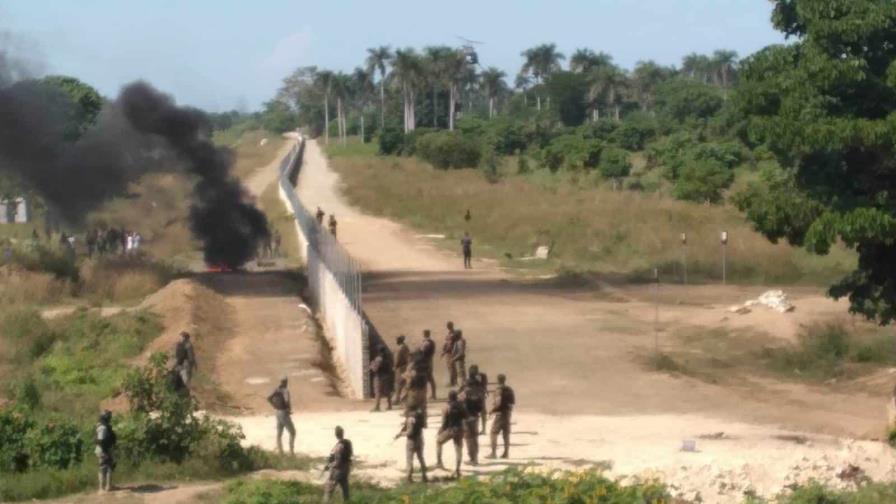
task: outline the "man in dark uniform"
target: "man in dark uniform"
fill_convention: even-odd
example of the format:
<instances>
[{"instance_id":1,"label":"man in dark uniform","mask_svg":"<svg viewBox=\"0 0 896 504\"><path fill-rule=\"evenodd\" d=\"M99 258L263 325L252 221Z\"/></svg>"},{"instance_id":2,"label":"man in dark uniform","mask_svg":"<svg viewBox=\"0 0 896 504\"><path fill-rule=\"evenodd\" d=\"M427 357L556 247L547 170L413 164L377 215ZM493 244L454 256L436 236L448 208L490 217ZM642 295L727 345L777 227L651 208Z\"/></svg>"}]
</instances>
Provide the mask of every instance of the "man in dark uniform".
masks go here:
<instances>
[{"instance_id":1,"label":"man in dark uniform","mask_svg":"<svg viewBox=\"0 0 896 504\"><path fill-rule=\"evenodd\" d=\"M464 269L471 269L472 267L471 261L472 253L472 240L468 232L465 232L461 242L464 261Z\"/></svg>"},{"instance_id":2,"label":"man in dark uniform","mask_svg":"<svg viewBox=\"0 0 896 504\"><path fill-rule=\"evenodd\" d=\"M344 438L344 432L342 427L338 426L335 429L335 435L338 441L331 451L328 462L324 470L329 470L329 474L328 479L324 487L324 503L329 502L336 486L340 486L344 503L349 501L349 477L351 469L353 450L351 441Z\"/></svg>"},{"instance_id":3,"label":"man in dark uniform","mask_svg":"<svg viewBox=\"0 0 896 504\"><path fill-rule=\"evenodd\" d=\"M470 376L476 376L481 386L481 389L483 393L482 398L482 407L480 416L481 418L481 434L484 435L486 434L487 419L488 413L486 405L488 394L488 380L487 375L479 370L478 365L472 364L469 368L469 372Z\"/></svg>"},{"instance_id":4,"label":"man in dark uniform","mask_svg":"<svg viewBox=\"0 0 896 504\"><path fill-rule=\"evenodd\" d=\"M453 442L456 456L455 477L460 479L460 471L463 455L464 423L468 414L463 404L458 399L458 394L454 391L450 391L448 397L448 402L443 411L442 420L442 424L437 436L437 463L439 468L446 469L443 463L442 454L443 445L449 441Z\"/></svg>"},{"instance_id":5,"label":"man in dark uniform","mask_svg":"<svg viewBox=\"0 0 896 504\"><path fill-rule=\"evenodd\" d=\"M184 385L189 386L194 372L198 367L193 346L190 340L191 336L187 331L180 332L181 340L177 344L174 351L175 357L175 367L181 375Z\"/></svg>"},{"instance_id":6,"label":"man in dark uniform","mask_svg":"<svg viewBox=\"0 0 896 504\"><path fill-rule=\"evenodd\" d=\"M506 459L509 455L511 420L511 414L515 404L515 395L512 388L506 385L506 377L502 374L497 375L498 386L494 394L494 404L490 411L494 416L490 434L491 448L491 453L488 458L495 458L497 449L497 438L499 434L503 435L504 451L501 457Z\"/></svg>"},{"instance_id":7,"label":"man in dark uniform","mask_svg":"<svg viewBox=\"0 0 896 504\"><path fill-rule=\"evenodd\" d=\"M421 352L423 356L426 369L426 378L431 388L431 399L436 400L436 385L433 372L434 357L435 351L435 344L431 337L430 329L423 330L423 340L420 347Z\"/></svg>"},{"instance_id":8,"label":"man in dark uniform","mask_svg":"<svg viewBox=\"0 0 896 504\"><path fill-rule=\"evenodd\" d=\"M402 399L402 394L407 386L407 377L405 376L410 360L410 352L409 348L405 342L405 336L401 335L396 339L397 351L395 356L394 373L396 382L395 389L394 403L399 403Z\"/></svg>"},{"instance_id":9,"label":"man in dark uniform","mask_svg":"<svg viewBox=\"0 0 896 504\"><path fill-rule=\"evenodd\" d=\"M373 373L374 390L376 402L373 412L379 412L381 401L385 396L387 403L387 409L391 411L392 405L391 391L392 385L392 371L393 373L391 358L388 349L384 346L380 346L378 350L378 354L369 365L369 370Z\"/></svg>"},{"instance_id":10,"label":"man in dark uniform","mask_svg":"<svg viewBox=\"0 0 896 504\"><path fill-rule=\"evenodd\" d=\"M112 487L111 476L116 464L113 455L113 450L117 442L117 437L112 427L111 423L112 413L107 410L100 415L98 423L95 429L95 453L98 459L99 467L99 492L106 492L111 491Z\"/></svg>"},{"instance_id":11,"label":"man in dark uniform","mask_svg":"<svg viewBox=\"0 0 896 504\"><path fill-rule=\"evenodd\" d=\"M294 450L296 431L291 416L291 397L288 388L288 378L282 378L278 387L268 396L267 401L275 409L276 425L276 435L278 452L283 454L282 439L283 431L286 430L289 435L289 442L290 454L294 455Z\"/></svg>"},{"instance_id":12,"label":"man in dark uniform","mask_svg":"<svg viewBox=\"0 0 896 504\"><path fill-rule=\"evenodd\" d=\"M323 219L325 215L324 211L318 206L317 209L315 216L318 225L322 225L323 223Z\"/></svg>"},{"instance_id":13,"label":"man in dark uniform","mask_svg":"<svg viewBox=\"0 0 896 504\"><path fill-rule=\"evenodd\" d=\"M406 373L407 381L406 404L406 409L421 409L424 413L424 426L426 426L427 396L427 375L425 359L421 350L418 349L411 353L411 362Z\"/></svg>"},{"instance_id":14,"label":"man in dark uniform","mask_svg":"<svg viewBox=\"0 0 896 504\"><path fill-rule=\"evenodd\" d=\"M461 389L460 394L463 400L463 404L467 414L464 420L464 435L467 442L467 450L470 463L474 465L478 464L478 450L479 420L481 412L484 407L484 396L485 392L484 387L479 380L478 372L475 376L471 373Z\"/></svg>"},{"instance_id":15,"label":"man in dark uniform","mask_svg":"<svg viewBox=\"0 0 896 504\"><path fill-rule=\"evenodd\" d=\"M402 428L395 437L396 440L403 435L406 437L406 466L407 480L409 483L413 481L413 459L416 457L419 463L423 482L427 482L426 467L423 452L424 443L423 432L425 425L425 413L419 409L412 409L408 408L405 413L405 419L403 423Z\"/></svg>"},{"instance_id":16,"label":"man in dark uniform","mask_svg":"<svg viewBox=\"0 0 896 504\"><path fill-rule=\"evenodd\" d=\"M330 214L328 222L329 231L334 238L337 236L337 221L334 214Z\"/></svg>"}]
</instances>

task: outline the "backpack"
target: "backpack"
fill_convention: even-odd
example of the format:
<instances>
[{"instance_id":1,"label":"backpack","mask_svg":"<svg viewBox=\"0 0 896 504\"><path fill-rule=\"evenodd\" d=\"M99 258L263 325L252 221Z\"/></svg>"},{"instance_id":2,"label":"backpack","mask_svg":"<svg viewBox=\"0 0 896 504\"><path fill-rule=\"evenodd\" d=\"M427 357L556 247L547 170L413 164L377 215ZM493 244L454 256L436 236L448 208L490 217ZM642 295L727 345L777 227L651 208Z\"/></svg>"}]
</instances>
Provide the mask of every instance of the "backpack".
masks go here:
<instances>
[{"instance_id":1,"label":"backpack","mask_svg":"<svg viewBox=\"0 0 896 504\"><path fill-rule=\"evenodd\" d=\"M179 365L183 363L188 359L186 344L182 341L177 343L175 350L175 362Z\"/></svg>"},{"instance_id":2,"label":"backpack","mask_svg":"<svg viewBox=\"0 0 896 504\"><path fill-rule=\"evenodd\" d=\"M277 410L286 410L287 408L286 402L284 397L282 393L279 388L273 392L269 398L271 405Z\"/></svg>"},{"instance_id":3,"label":"backpack","mask_svg":"<svg viewBox=\"0 0 896 504\"><path fill-rule=\"evenodd\" d=\"M510 408L515 405L515 396L513 390L507 386L503 386L501 392L501 400L502 404L509 409Z\"/></svg>"}]
</instances>

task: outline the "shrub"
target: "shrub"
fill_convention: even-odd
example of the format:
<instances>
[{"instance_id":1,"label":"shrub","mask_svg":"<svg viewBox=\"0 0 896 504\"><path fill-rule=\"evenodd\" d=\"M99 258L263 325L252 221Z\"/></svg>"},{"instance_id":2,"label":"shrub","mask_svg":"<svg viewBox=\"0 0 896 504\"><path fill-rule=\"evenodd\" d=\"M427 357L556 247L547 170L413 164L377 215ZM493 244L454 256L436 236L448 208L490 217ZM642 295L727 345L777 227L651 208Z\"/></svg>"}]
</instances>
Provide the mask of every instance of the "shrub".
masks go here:
<instances>
[{"instance_id":1,"label":"shrub","mask_svg":"<svg viewBox=\"0 0 896 504\"><path fill-rule=\"evenodd\" d=\"M769 351L770 363L773 369L787 373L795 373L799 375L818 378L827 378L839 376L843 373L843 366L850 356L850 351L853 341L851 336L844 326L834 323L821 323L810 325L800 334L796 345Z\"/></svg>"},{"instance_id":2,"label":"shrub","mask_svg":"<svg viewBox=\"0 0 896 504\"><path fill-rule=\"evenodd\" d=\"M67 422L57 421L44 424L30 430L25 437L26 448L29 455L29 462L32 468L42 467L56 469L64 469L77 464L83 459L84 451L84 441L76 425Z\"/></svg>"},{"instance_id":3,"label":"shrub","mask_svg":"<svg viewBox=\"0 0 896 504\"><path fill-rule=\"evenodd\" d=\"M611 134L611 140L623 148L632 151L638 151L643 149L646 143L656 135L656 125L654 121L646 117L642 117L634 115L627 117L615 131Z\"/></svg>"},{"instance_id":4,"label":"shrub","mask_svg":"<svg viewBox=\"0 0 896 504\"><path fill-rule=\"evenodd\" d=\"M17 406L29 411L37 409L41 403L41 394L39 389L33 378L29 376L14 382L11 386L11 397Z\"/></svg>"},{"instance_id":5,"label":"shrub","mask_svg":"<svg viewBox=\"0 0 896 504\"><path fill-rule=\"evenodd\" d=\"M162 462L181 463L195 453L204 451L219 461L223 468L232 471L247 470L252 463L250 455L239 443L245 437L239 427L226 421L213 419L207 416L198 414L198 404L190 394L177 391L172 387L171 374L167 367L168 355L156 352L145 367L132 369L124 380L123 389L129 402L131 414L118 425L121 452L131 457L134 465L147 458Z\"/></svg>"},{"instance_id":6,"label":"shrub","mask_svg":"<svg viewBox=\"0 0 896 504\"><path fill-rule=\"evenodd\" d=\"M660 85L657 91L657 108L660 113L680 122L684 122L688 120L697 120L704 121L715 114L722 108L723 99L718 89L712 86L690 79L679 78L670 80Z\"/></svg>"},{"instance_id":7,"label":"shrub","mask_svg":"<svg viewBox=\"0 0 896 504\"><path fill-rule=\"evenodd\" d=\"M392 155L399 154L404 142L404 134L399 127L391 126L387 126L379 133L379 153L383 155Z\"/></svg>"},{"instance_id":8,"label":"shrub","mask_svg":"<svg viewBox=\"0 0 896 504\"><path fill-rule=\"evenodd\" d=\"M37 468L65 469L81 462L84 454L84 442L76 425L63 421L55 421L39 424L24 412L7 409L0 412L0 472L20 472Z\"/></svg>"},{"instance_id":9,"label":"shrub","mask_svg":"<svg viewBox=\"0 0 896 504\"><path fill-rule=\"evenodd\" d=\"M575 133L561 135L553 139L541 152L542 164L552 171L557 171L562 167L568 169L594 168L598 165L603 146L600 141L585 138L580 134Z\"/></svg>"},{"instance_id":10,"label":"shrub","mask_svg":"<svg viewBox=\"0 0 896 504\"><path fill-rule=\"evenodd\" d=\"M608 141L612 138L615 131L620 127L621 123L610 119L601 119L595 122L586 124L581 127L583 134L586 138Z\"/></svg>"},{"instance_id":11,"label":"shrub","mask_svg":"<svg viewBox=\"0 0 896 504\"><path fill-rule=\"evenodd\" d=\"M691 159L700 161L705 160L719 162L729 169L736 167L748 159L749 153L745 147L738 142L728 141L730 142L712 143L705 143L695 146L689 154Z\"/></svg>"},{"instance_id":12,"label":"shrub","mask_svg":"<svg viewBox=\"0 0 896 504\"><path fill-rule=\"evenodd\" d=\"M414 156L417 152L417 143L419 139L438 130L425 127L419 127L412 131L411 131L404 135L403 141L400 154L407 156Z\"/></svg>"},{"instance_id":13,"label":"shrub","mask_svg":"<svg viewBox=\"0 0 896 504\"><path fill-rule=\"evenodd\" d=\"M517 174L525 174L531 171L530 167L529 158L525 153L520 153L517 159Z\"/></svg>"},{"instance_id":14,"label":"shrub","mask_svg":"<svg viewBox=\"0 0 896 504\"><path fill-rule=\"evenodd\" d=\"M440 131L426 134L416 140L416 155L439 169L476 167L479 163L481 154L478 143L455 132Z\"/></svg>"},{"instance_id":15,"label":"shrub","mask_svg":"<svg viewBox=\"0 0 896 504\"><path fill-rule=\"evenodd\" d=\"M629 152L618 148L607 148L601 154L599 168L602 176L609 179L614 178L616 179L626 177L630 174L631 168L631 164L629 160Z\"/></svg>"},{"instance_id":16,"label":"shrub","mask_svg":"<svg viewBox=\"0 0 896 504\"><path fill-rule=\"evenodd\" d=\"M734 179L734 173L718 161L704 160L690 162L682 168L673 190L674 196L679 199L688 201L718 203L722 198L722 191L728 188Z\"/></svg>"}]
</instances>

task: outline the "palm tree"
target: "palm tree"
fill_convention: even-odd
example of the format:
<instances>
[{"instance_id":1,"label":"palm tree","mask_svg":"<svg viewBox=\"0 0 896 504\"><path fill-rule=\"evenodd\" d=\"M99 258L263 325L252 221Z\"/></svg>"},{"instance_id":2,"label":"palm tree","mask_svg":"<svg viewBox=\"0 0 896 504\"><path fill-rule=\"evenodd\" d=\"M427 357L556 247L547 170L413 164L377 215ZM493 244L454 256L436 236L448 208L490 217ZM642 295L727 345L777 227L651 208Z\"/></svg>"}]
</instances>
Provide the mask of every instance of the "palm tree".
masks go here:
<instances>
[{"instance_id":1,"label":"palm tree","mask_svg":"<svg viewBox=\"0 0 896 504\"><path fill-rule=\"evenodd\" d=\"M720 84L723 90L723 96L727 100L727 91L736 70L738 56L737 52L729 50L716 50L713 54L711 61L719 77Z\"/></svg>"},{"instance_id":2,"label":"palm tree","mask_svg":"<svg viewBox=\"0 0 896 504\"><path fill-rule=\"evenodd\" d=\"M380 46L380 47L367 49L368 55L366 63L368 73L372 76L378 70L380 77L379 85L380 91L380 129L384 129L385 97L384 89L386 73L386 67L391 61L393 57L391 50L389 46Z\"/></svg>"},{"instance_id":3,"label":"palm tree","mask_svg":"<svg viewBox=\"0 0 896 504\"><path fill-rule=\"evenodd\" d=\"M596 68L612 64L612 56L603 52L595 53L592 49L582 48L576 50L569 61L569 67L570 71L579 73L588 74Z\"/></svg>"},{"instance_id":4,"label":"palm tree","mask_svg":"<svg viewBox=\"0 0 896 504\"><path fill-rule=\"evenodd\" d=\"M697 79L706 82L709 71L709 59L707 56L695 53L691 53L683 57L681 71L692 79Z\"/></svg>"},{"instance_id":5,"label":"palm tree","mask_svg":"<svg viewBox=\"0 0 896 504\"><path fill-rule=\"evenodd\" d=\"M404 108L404 131L407 133L414 130L416 125L415 116L415 106L416 94L422 78L422 65L421 60L413 48L409 48L402 50L396 50L395 55L392 61L392 69L391 76L399 87L402 95Z\"/></svg>"},{"instance_id":6,"label":"palm tree","mask_svg":"<svg viewBox=\"0 0 896 504\"><path fill-rule=\"evenodd\" d=\"M593 115L593 120L597 121L600 117L598 104L602 102L608 107L613 107L613 116L616 121L620 121L620 103L626 89L628 82L627 77L623 71L614 65L607 65L595 69L591 77L591 85L589 91L589 97L595 104Z\"/></svg>"},{"instance_id":7,"label":"palm tree","mask_svg":"<svg viewBox=\"0 0 896 504\"><path fill-rule=\"evenodd\" d=\"M555 44L542 44L526 50L520 54L526 59L520 73L533 76L536 85L542 84L544 80L552 74L560 69L560 62L566 57L561 53L557 52ZM541 97L539 93L536 93L537 103L537 109L541 111Z\"/></svg>"},{"instance_id":8,"label":"palm tree","mask_svg":"<svg viewBox=\"0 0 896 504\"><path fill-rule=\"evenodd\" d=\"M325 122L324 126L325 138L325 144L329 144L329 99L332 88L334 73L325 69L316 73L314 80L315 84L324 96L324 108Z\"/></svg>"},{"instance_id":9,"label":"palm tree","mask_svg":"<svg viewBox=\"0 0 896 504\"><path fill-rule=\"evenodd\" d=\"M527 74L520 72L515 78L514 84L514 88L522 92L524 100L524 106L528 106L527 99L527 92L532 83L531 77Z\"/></svg>"},{"instance_id":10,"label":"palm tree","mask_svg":"<svg viewBox=\"0 0 896 504\"><path fill-rule=\"evenodd\" d=\"M455 50L447 46L431 46L424 49L425 57L424 62L426 77L431 87L433 108L433 128L437 127L437 100L438 90L445 84L447 60L450 59Z\"/></svg>"},{"instance_id":11,"label":"palm tree","mask_svg":"<svg viewBox=\"0 0 896 504\"><path fill-rule=\"evenodd\" d=\"M671 77L674 71L667 67L663 67L651 60L646 61L641 61L637 63L632 73L632 79L636 99L639 103L643 111L649 111L655 99L656 88L664 81Z\"/></svg>"},{"instance_id":12,"label":"palm tree","mask_svg":"<svg viewBox=\"0 0 896 504\"><path fill-rule=\"evenodd\" d=\"M352 77L342 72L338 72L332 76L332 89L337 101L337 122L340 139L344 146L346 142L347 133L346 114L346 106L347 102L351 101L352 95Z\"/></svg>"},{"instance_id":13,"label":"palm tree","mask_svg":"<svg viewBox=\"0 0 896 504\"><path fill-rule=\"evenodd\" d=\"M493 118L495 114L495 103L498 96L506 87L506 83L504 82L505 72L502 71L495 67L490 67L481 73L481 82L486 94L488 101L489 119Z\"/></svg>"},{"instance_id":14,"label":"palm tree","mask_svg":"<svg viewBox=\"0 0 896 504\"><path fill-rule=\"evenodd\" d=\"M459 51L452 51L445 56L443 69L445 77L449 85L449 105L448 116L449 130L454 131L456 105L460 97L460 90L461 86L475 81L475 71L470 75L470 66L465 55Z\"/></svg>"},{"instance_id":15,"label":"palm tree","mask_svg":"<svg viewBox=\"0 0 896 504\"><path fill-rule=\"evenodd\" d=\"M374 88L373 78L372 74L363 68L357 67L351 75L353 94L360 113L360 130L361 142L365 144L365 113L369 100Z\"/></svg>"}]
</instances>

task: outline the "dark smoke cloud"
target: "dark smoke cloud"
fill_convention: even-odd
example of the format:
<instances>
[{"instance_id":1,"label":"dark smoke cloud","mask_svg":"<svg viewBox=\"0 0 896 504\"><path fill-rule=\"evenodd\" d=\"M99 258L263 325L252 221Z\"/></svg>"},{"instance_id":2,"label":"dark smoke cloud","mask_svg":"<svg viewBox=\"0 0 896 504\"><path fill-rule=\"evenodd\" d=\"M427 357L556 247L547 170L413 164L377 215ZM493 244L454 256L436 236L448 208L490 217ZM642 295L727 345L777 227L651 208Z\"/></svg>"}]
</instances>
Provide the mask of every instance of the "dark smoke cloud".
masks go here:
<instances>
[{"instance_id":1,"label":"dark smoke cloud","mask_svg":"<svg viewBox=\"0 0 896 504\"><path fill-rule=\"evenodd\" d=\"M24 186L40 194L65 221L75 224L82 222L88 212L112 197L125 194L129 184L148 172L183 166L197 177L190 213L191 231L202 242L206 263L239 267L251 258L261 240L269 235L264 214L248 203L240 184L229 174L233 159L230 151L216 147L210 140L210 125L202 111L175 105L172 99L144 83L135 83L125 88L117 100L105 106L94 126L75 142L65 141L65 127L71 103L64 94L32 80L11 81L21 77L22 65L11 65L11 59L0 46L0 171L22 182Z\"/></svg>"},{"instance_id":2,"label":"dark smoke cloud","mask_svg":"<svg viewBox=\"0 0 896 504\"><path fill-rule=\"evenodd\" d=\"M186 161L190 171L200 178L194 188L195 199L190 211L191 230L202 241L206 263L222 264L232 267L240 266L252 257L260 241L268 235L267 221L261 212L246 200L244 192L238 181L229 174L233 159L231 151L215 147L209 137L210 125L205 114L195 109L175 106L172 100L143 82L126 87L119 97L118 103L127 118L138 131L162 137L179 156Z\"/></svg>"}]
</instances>

